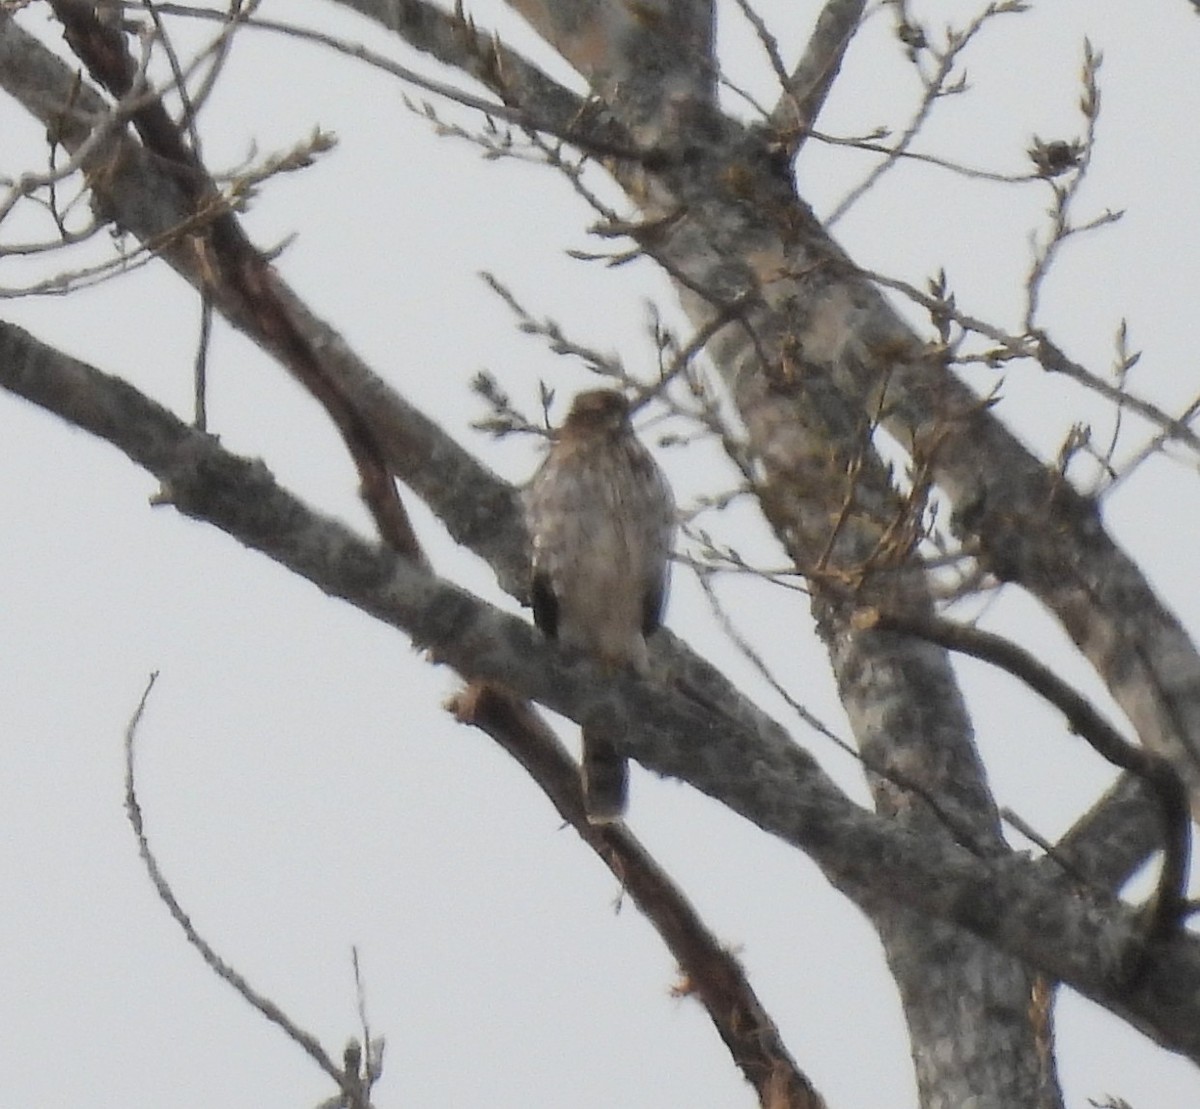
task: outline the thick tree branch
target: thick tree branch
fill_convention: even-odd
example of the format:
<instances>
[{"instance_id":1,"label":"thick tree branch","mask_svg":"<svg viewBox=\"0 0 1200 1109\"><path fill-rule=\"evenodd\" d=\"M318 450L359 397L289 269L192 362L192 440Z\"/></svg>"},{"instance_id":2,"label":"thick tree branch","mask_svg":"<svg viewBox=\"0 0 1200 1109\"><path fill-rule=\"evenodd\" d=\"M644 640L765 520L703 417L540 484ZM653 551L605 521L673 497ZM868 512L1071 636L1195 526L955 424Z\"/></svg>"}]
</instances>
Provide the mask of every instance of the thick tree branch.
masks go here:
<instances>
[{"instance_id":1,"label":"thick tree branch","mask_svg":"<svg viewBox=\"0 0 1200 1109\"><path fill-rule=\"evenodd\" d=\"M893 612L863 612L862 621L880 629L912 635L993 664L1019 679L1064 714L1072 731L1083 737L1099 755L1118 767L1136 774L1154 791L1161 815L1164 860L1157 889L1148 917L1148 936L1161 938L1179 927L1185 912L1191 841L1187 794L1182 782L1166 759L1127 741L1082 695L1017 644L992 633L940 619Z\"/></svg>"},{"instance_id":2,"label":"thick tree branch","mask_svg":"<svg viewBox=\"0 0 1200 1109\"><path fill-rule=\"evenodd\" d=\"M1064 982L1126 1019L1161 1044L1200 1061L1200 1028L1193 1018L1200 994L1200 940L1180 934L1152 946L1142 975L1130 983L1127 960L1141 949L1138 914L1116 902L1082 893L1071 896L1026 859L982 859L941 837L915 833L851 804L799 747L752 730L675 690L652 685L634 676L607 678L584 660L570 661L527 625L314 512L279 487L262 464L234 457L125 383L46 347L12 325L0 325L0 385L113 444L163 482L164 498L189 517L204 520L376 618L399 629L474 680L498 683L576 720L626 704L640 728L629 737L630 753L651 770L687 781L769 832L809 853L841 889L910 906L915 911L957 925Z\"/></svg>"},{"instance_id":3,"label":"thick tree branch","mask_svg":"<svg viewBox=\"0 0 1200 1109\"><path fill-rule=\"evenodd\" d=\"M1058 859L1073 870L1082 873L1088 881L1103 889L1118 891L1162 842L1162 826L1160 810L1152 789L1144 780L1128 773L1121 776L1099 801L1054 844L1054 858L1045 860L1048 866L1057 866Z\"/></svg>"}]
</instances>

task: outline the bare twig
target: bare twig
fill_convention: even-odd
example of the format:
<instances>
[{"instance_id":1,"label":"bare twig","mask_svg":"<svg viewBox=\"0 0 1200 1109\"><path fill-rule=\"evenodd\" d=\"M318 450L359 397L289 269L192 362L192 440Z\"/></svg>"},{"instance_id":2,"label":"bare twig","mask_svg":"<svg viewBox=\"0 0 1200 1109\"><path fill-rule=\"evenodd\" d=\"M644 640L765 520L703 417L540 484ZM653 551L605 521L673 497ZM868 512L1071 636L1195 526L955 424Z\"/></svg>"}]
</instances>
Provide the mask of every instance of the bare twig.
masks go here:
<instances>
[{"instance_id":1,"label":"bare twig","mask_svg":"<svg viewBox=\"0 0 1200 1109\"><path fill-rule=\"evenodd\" d=\"M837 204L825 221L826 227L831 227L868 191L875 186L881 177L898 164L899 158L922 130L936 102L943 97L965 91L966 85L963 77L950 84L950 76L961 55L988 22L998 15L1024 11L1024 5L1014 0L994 0L961 30L948 30L944 47L939 50L926 43L926 51L935 61L933 72L927 75L922 73L924 92L919 106L888 156L879 164Z\"/></svg>"},{"instance_id":2,"label":"bare twig","mask_svg":"<svg viewBox=\"0 0 1200 1109\"><path fill-rule=\"evenodd\" d=\"M200 316L197 346L193 368L194 398L194 426L199 430L207 430L207 379L208 357L213 315L213 307L211 298L205 290L200 293Z\"/></svg>"},{"instance_id":3,"label":"bare twig","mask_svg":"<svg viewBox=\"0 0 1200 1109\"><path fill-rule=\"evenodd\" d=\"M1163 430L1149 439L1121 469L1107 486L1105 493L1110 494L1119 485L1125 481L1151 457L1160 453L1164 445L1174 436ZM1196 396L1172 423L1186 428L1200 413L1200 396Z\"/></svg>"},{"instance_id":4,"label":"bare twig","mask_svg":"<svg viewBox=\"0 0 1200 1109\"><path fill-rule=\"evenodd\" d=\"M357 947L352 947L352 964L355 983L357 1007L363 1039L350 1038L343 1051L343 1072L351 1086L350 1094L323 1103L320 1109L355 1109L359 1106L369 1106L371 1093L374 1085L382 1075L383 1057L385 1042L382 1037L372 1038L366 1010L366 994Z\"/></svg>"},{"instance_id":5,"label":"bare twig","mask_svg":"<svg viewBox=\"0 0 1200 1109\"><path fill-rule=\"evenodd\" d=\"M189 124L193 122L209 99L231 54L234 38L233 32L260 7L261 0L229 0L225 18L228 31L219 36L206 54L208 67L190 98L190 111L186 120ZM165 5L159 3L158 8L161 13Z\"/></svg>"},{"instance_id":6,"label":"bare twig","mask_svg":"<svg viewBox=\"0 0 1200 1109\"><path fill-rule=\"evenodd\" d=\"M861 755L854 747L825 724L791 693L768 665L762 656L739 630L715 591L709 574L697 572L697 578L704 592L712 612L724 633L766 682L807 726L830 741L841 751L857 761L862 762Z\"/></svg>"},{"instance_id":7,"label":"bare twig","mask_svg":"<svg viewBox=\"0 0 1200 1109\"><path fill-rule=\"evenodd\" d=\"M560 326L551 319L536 319L503 283L491 273L484 272L480 275L488 286L509 308L517 318L519 331L542 338L554 354L577 358L592 372L625 385L641 389L646 387L628 373L617 356L603 353L567 337Z\"/></svg>"},{"instance_id":8,"label":"bare twig","mask_svg":"<svg viewBox=\"0 0 1200 1109\"><path fill-rule=\"evenodd\" d=\"M329 1056L316 1038L293 1021L271 1000L254 989L243 976L221 958L197 930L176 897L150 846L136 787L135 761L136 735L150 695L158 676L158 671L152 673L137 707L126 728L124 745L125 767L125 801L126 813L137 840L140 857L159 897L192 946L199 952L206 965L264 1017L279 1028L295 1043L350 1097L355 1086ZM365 1104L360 1100L355 1105L355 1109Z\"/></svg>"},{"instance_id":9,"label":"bare twig","mask_svg":"<svg viewBox=\"0 0 1200 1109\"><path fill-rule=\"evenodd\" d=\"M1200 436L1186 423L1200 408L1200 401L1179 418L1173 417L1154 404L1119 386L1115 386L1070 358L1043 333L1013 335L994 325L960 310L951 300L924 292L909 283L870 270L860 270L862 276L879 285L896 290L931 313L951 320L964 329L986 338L996 344L996 349L972 359L961 357L957 361L977 360L993 365L1007 361L1027 358L1037 362L1047 370L1068 377L1117 405L1129 408L1161 428L1164 439L1176 439L1200 453Z\"/></svg>"},{"instance_id":10,"label":"bare twig","mask_svg":"<svg viewBox=\"0 0 1200 1109\"><path fill-rule=\"evenodd\" d=\"M97 264L51 275L22 286L0 286L0 299L16 299L34 296L62 296L79 289L89 288L137 270L155 260L155 244L148 243Z\"/></svg>"},{"instance_id":11,"label":"bare twig","mask_svg":"<svg viewBox=\"0 0 1200 1109\"><path fill-rule=\"evenodd\" d=\"M144 9L149 13L159 40L162 44L172 74L174 88L181 101L181 125L187 133L191 152L198 162L204 160L200 137L195 124L195 109L189 94L183 69L173 43L162 18L153 0L140 0Z\"/></svg>"},{"instance_id":12,"label":"bare twig","mask_svg":"<svg viewBox=\"0 0 1200 1109\"><path fill-rule=\"evenodd\" d=\"M1027 333L1034 334L1039 332L1037 318L1041 288L1063 244L1071 237L1119 219L1122 213L1108 211L1093 219L1080 224L1072 224L1070 218L1072 206L1087 175L1095 147L1101 100L1097 79L1103 56L1085 39L1081 78L1083 89L1079 105L1085 121L1085 137L1080 143L1072 145L1066 184L1061 184L1049 173L1044 174L1055 199L1049 213L1051 220L1050 237L1035 251L1030 271L1026 280L1026 306L1024 326ZM1033 152L1035 163L1039 163L1038 148Z\"/></svg>"},{"instance_id":13,"label":"bare twig","mask_svg":"<svg viewBox=\"0 0 1200 1109\"><path fill-rule=\"evenodd\" d=\"M989 181L1005 184L1029 184L1042 180L1042 175L1034 172L1008 173L987 170L965 164L937 155L900 148L894 145L885 145L876 137L841 137L810 129L806 137L829 145L847 147L884 155L889 158L919 162L937 167L968 179Z\"/></svg>"},{"instance_id":14,"label":"bare twig","mask_svg":"<svg viewBox=\"0 0 1200 1109\"><path fill-rule=\"evenodd\" d=\"M1193 413L1186 413L1179 419L1172 417L1157 406L1124 388L1124 384L1113 385L1073 360L1042 332L1033 336L1035 344L1031 355L1047 370L1068 377L1110 401L1119 409L1126 408L1149 420L1161 429L1162 437L1183 443L1194 451L1200 452L1200 436L1185 422Z\"/></svg>"},{"instance_id":15,"label":"bare twig","mask_svg":"<svg viewBox=\"0 0 1200 1109\"><path fill-rule=\"evenodd\" d=\"M722 307L701 327L696 330L688 341L677 351L670 364L660 373L660 381L655 387L655 392L660 392L677 376L689 369L693 361L716 335L729 324L741 319L745 311L756 299L756 294L744 294Z\"/></svg>"},{"instance_id":16,"label":"bare twig","mask_svg":"<svg viewBox=\"0 0 1200 1109\"><path fill-rule=\"evenodd\" d=\"M765 21L749 0L734 0L740 13L752 27L782 89L786 91L790 89L791 76L782 57L778 41L769 29Z\"/></svg>"}]
</instances>

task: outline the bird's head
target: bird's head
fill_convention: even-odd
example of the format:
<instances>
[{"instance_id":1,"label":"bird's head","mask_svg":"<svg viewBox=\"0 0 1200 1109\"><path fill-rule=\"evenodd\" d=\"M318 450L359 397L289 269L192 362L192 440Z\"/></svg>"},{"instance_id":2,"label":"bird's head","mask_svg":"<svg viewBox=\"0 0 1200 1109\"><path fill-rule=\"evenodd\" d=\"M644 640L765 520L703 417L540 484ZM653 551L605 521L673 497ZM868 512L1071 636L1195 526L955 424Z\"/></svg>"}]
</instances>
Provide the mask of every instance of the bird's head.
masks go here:
<instances>
[{"instance_id":1,"label":"bird's head","mask_svg":"<svg viewBox=\"0 0 1200 1109\"><path fill-rule=\"evenodd\" d=\"M630 412L628 401L621 393L611 390L603 389L582 392L576 396L563 426L563 431L589 433L613 433L623 430L628 424Z\"/></svg>"}]
</instances>

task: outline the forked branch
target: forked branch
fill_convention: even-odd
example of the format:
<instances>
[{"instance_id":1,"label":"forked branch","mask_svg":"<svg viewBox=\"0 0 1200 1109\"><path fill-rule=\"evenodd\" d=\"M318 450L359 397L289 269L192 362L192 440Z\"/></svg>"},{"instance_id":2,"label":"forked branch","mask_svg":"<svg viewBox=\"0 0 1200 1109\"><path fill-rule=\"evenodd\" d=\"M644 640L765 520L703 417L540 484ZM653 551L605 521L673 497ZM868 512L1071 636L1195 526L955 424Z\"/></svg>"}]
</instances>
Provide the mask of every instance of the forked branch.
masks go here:
<instances>
[{"instance_id":1,"label":"forked branch","mask_svg":"<svg viewBox=\"0 0 1200 1109\"><path fill-rule=\"evenodd\" d=\"M1095 708L1092 703L1018 644L992 633L940 619L885 612L863 612L862 623L882 630L908 634L993 664L1016 677L1067 716L1068 725L1107 761L1138 776L1153 790L1159 804L1163 830L1163 861L1156 893L1147 910L1147 940L1158 940L1177 931L1189 905L1186 896L1191 844L1191 822L1185 785L1166 758L1127 741Z\"/></svg>"}]
</instances>

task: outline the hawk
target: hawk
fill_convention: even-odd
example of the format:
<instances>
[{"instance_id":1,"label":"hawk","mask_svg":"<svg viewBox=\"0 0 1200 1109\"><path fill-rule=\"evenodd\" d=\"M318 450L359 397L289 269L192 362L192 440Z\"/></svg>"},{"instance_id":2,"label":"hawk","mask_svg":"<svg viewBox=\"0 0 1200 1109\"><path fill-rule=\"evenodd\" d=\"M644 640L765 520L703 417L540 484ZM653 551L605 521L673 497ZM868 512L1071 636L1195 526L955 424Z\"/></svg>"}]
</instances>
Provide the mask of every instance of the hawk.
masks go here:
<instances>
[{"instance_id":1,"label":"hawk","mask_svg":"<svg viewBox=\"0 0 1200 1109\"><path fill-rule=\"evenodd\" d=\"M646 638L661 626L674 530L674 501L663 473L633 432L628 402L619 392L596 389L578 394L544 461L530 483L525 498L526 520L532 543L531 599L536 626L547 636L594 659L612 673L625 669L644 674L649 670ZM620 820L627 801L627 763L611 737L611 729L583 727L582 783L586 813L591 824Z\"/></svg>"}]
</instances>

